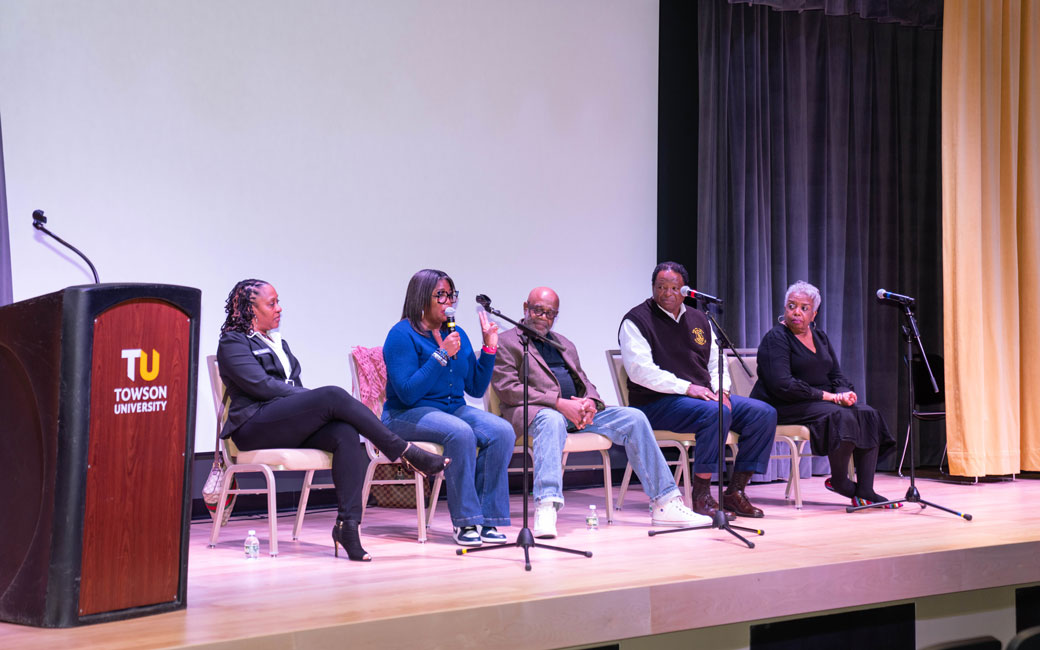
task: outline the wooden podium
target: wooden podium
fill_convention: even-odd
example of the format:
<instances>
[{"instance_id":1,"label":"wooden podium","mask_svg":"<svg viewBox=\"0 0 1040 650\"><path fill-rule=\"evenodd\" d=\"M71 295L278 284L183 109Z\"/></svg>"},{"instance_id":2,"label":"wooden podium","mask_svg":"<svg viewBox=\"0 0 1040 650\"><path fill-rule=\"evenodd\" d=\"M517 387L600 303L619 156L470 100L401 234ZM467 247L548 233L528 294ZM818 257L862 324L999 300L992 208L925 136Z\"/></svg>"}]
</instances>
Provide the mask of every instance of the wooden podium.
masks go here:
<instances>
[{"instance_id":1,"label":"wooden podium","mask_svg":"<svg viewBox=\"0 0 1040 650\"><path fill-rule=\"evenodd\" d=\"M64 627L157 613L185 607L190 508L191 465L194 448L200 297L199 289L157 284L101 284L78 286L0 308L0 620L43 627Z\"/></svg>"}]
</instances>

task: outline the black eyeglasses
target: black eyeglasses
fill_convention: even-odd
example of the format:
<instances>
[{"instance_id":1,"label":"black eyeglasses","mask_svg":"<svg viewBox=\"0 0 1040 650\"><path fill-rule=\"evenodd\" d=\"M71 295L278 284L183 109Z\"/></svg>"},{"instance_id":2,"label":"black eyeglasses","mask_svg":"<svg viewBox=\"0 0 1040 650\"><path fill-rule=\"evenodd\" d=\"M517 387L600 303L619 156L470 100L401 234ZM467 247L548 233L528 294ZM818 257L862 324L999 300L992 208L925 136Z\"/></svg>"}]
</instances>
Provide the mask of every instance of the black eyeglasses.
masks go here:
<instances>
[{"instance_id":1,"label":"black eyeglasses","mask_svg":"<svg viewBox=\"0 0 1040 650\"><path fill-rule=\"evenodd\" d=\"M432 295L437 299L438 304L445 304L449 302L453 303L457 302L459 295L459 291L447 292L440 290Z\"/></svg>"},{"instance_id":2,"label":"black eyeglasses","mask_svg":"<svg viewBox=\"0 0 1040 650\"><path fill-rule=\"evenodd\" d=\"M549 320L554 320L558 316L559 312L558 310L546 309L539 306L532 306L527 309L532 315L545 318Z\"/></svg>"}]
</instances>

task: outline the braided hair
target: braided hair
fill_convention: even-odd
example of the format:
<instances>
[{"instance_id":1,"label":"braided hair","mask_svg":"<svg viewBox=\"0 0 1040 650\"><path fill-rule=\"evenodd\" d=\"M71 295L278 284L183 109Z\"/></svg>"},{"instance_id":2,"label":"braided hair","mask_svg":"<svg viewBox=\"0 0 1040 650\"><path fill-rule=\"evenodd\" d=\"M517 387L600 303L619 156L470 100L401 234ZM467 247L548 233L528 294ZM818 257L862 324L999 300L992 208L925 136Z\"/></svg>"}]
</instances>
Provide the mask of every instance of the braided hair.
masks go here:
<instances>
[{"instance_id":1,"label":"braided hair","mask_svg":"<svg viewBox=\"0 0 1040 650\"><path fill-rule=\"evenodd\" d=\"M253 330L252 325L254 317L253 301L260 287L270 283L256 279L246 279L237 283L228 295L225 306L227 317L221 328L222 333L233 331L248 334Z\"/></svg>"}]
</instances>

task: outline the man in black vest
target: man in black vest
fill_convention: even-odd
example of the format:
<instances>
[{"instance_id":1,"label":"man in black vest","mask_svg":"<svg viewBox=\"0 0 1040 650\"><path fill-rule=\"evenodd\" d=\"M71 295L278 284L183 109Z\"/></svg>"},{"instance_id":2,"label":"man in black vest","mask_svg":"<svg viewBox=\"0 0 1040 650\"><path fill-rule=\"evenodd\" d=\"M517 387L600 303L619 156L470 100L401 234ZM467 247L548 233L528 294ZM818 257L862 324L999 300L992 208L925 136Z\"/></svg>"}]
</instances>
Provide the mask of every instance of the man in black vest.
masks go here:
<instances>
[{"instance_id":1,"label":"man in black vest","mask_svg":"<svg viewBox=\"0 0 1040 650\"><path fill-rule=\"evenodd\" d=\"M652 277L653 297L629 311L621 323L619 339L624 365L628 374L629 403L645 413L654 429L697 434L694 455L693 511L712 517L719 506L710 493L710 479L718 464L718 398L723 400L723 428L739 433L739 442L733 477L723 497L723 506L727 512L749 517L762 517L764 513L749 502L743 491L752 475L766 470L775 432L777 416L773 407L761 401L729 394L729 376L708 320L703 313L685 306L679 289L689 282L687 270L676 262L663 262L655 268ZM724 370L723 385L717 387L719 362Z\"/></svg>"}]
</instances>

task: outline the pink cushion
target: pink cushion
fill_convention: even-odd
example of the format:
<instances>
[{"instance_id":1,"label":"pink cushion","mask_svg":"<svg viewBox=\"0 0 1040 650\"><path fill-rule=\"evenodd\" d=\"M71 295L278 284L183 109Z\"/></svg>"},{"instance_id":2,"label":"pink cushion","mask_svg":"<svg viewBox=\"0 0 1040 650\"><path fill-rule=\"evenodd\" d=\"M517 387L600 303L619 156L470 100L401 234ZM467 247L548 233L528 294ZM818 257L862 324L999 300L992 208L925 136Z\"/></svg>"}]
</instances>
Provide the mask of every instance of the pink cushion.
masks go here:
<instances>
[{"instance_id":1,"label":"pink cushion","mask_svg":"<svg viewBox=\"0 0 1040 650\"><path fill-rule=\"evenodd\" d=\"M387 373L381 347L368 348L357 346L351 349L357 372L359 386L356 387L361 402L376 414L380 416L385 399L386 391Z\"/></svg>"}]
</instances>

